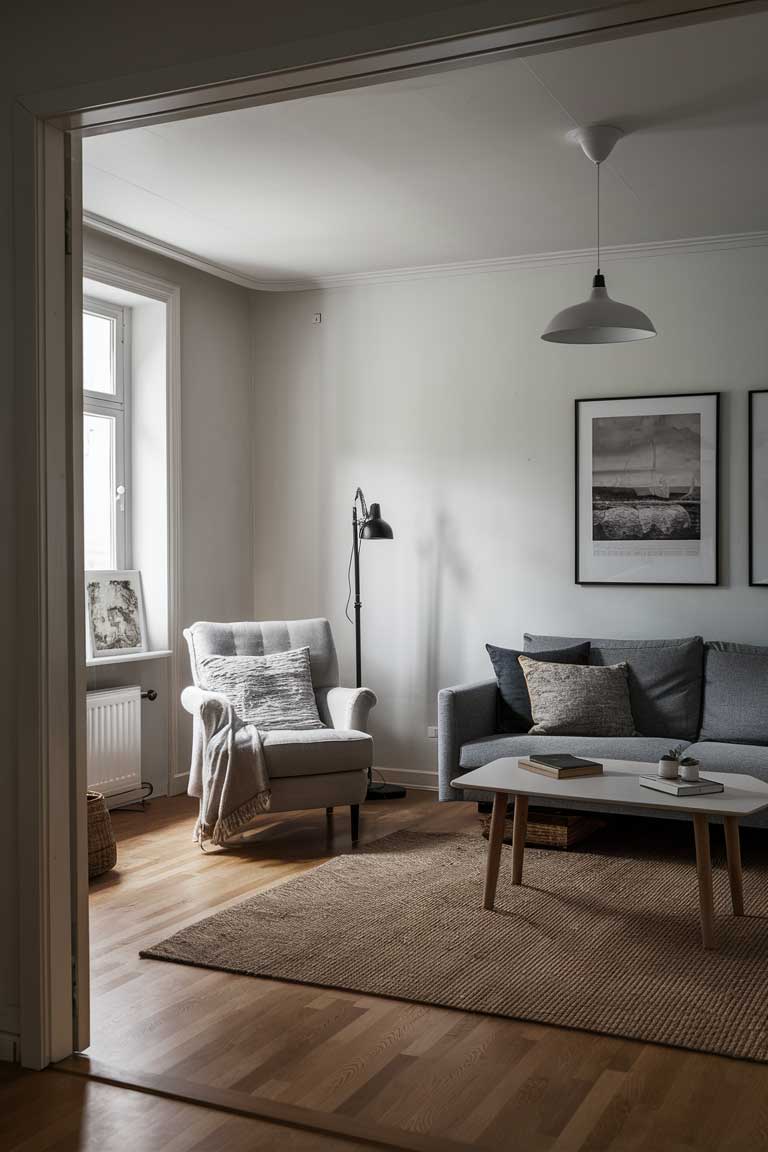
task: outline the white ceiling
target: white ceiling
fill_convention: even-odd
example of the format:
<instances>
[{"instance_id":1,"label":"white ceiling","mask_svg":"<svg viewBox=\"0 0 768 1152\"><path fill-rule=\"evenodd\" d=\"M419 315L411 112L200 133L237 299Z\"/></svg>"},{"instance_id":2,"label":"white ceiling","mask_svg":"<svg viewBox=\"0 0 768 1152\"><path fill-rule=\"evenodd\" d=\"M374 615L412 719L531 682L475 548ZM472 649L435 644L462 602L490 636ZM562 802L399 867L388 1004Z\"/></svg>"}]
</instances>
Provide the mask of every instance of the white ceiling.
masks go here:
<instances>
[{"instance_id":1,"label":"white ceiling","mask_svg":"<svg viewBox=\"0 0 768 1152\"><path fill-rule=\"evenodd\" d=\"M629 131L602 171L603 239L608 246L766 230L768 222L768 13L750 16L393 83L90 138L84 141L84 208L239 274L274 284L393 269L582 249L594 245L594 168L566 137L574 126L602 120Z\"/></svg>"}]
</instances>

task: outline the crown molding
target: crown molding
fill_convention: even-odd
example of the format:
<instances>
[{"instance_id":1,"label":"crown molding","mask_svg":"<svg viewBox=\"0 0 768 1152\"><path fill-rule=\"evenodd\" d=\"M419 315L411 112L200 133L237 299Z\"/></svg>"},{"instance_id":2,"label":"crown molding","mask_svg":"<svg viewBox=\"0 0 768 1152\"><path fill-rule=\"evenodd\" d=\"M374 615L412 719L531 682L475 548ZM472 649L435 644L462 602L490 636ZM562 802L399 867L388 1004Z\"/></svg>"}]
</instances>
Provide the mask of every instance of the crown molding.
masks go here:
<instances>
[{"instance_id":1,"label":"crown molding","mask_svg":"<svg viewBox=\"0 0 768 1152\"><path fill-rule=\"evenodd\" d=\"M595 248L482 259L469 261L322 276L303 279L258 279L238 272L94 213L85 211L84 224L93 229L255 291L272 292L289 292L400 283L415 280L516 271L537 270L595 261ZM601 263L606 264L616 260L657 258L662 256L703 254L747 248L768 246L768 231L751 232L604 247L601 251Z\"/></svg>"},{"instance_id":2,"label":"crown molding","mask_svg":"<svg viewBox=\"0 0 768 1152\"><path fill-rule=\"evenodd\" d=\"M189 251L153 237L135 229L92 212L86 210L82 213L84 226L159 255L187 265L245 288L260 291L269 291L282 290L271 281L263 281L208 260ZM292 286L283 290L294 290Z\"/></svg>"}]
</instances>

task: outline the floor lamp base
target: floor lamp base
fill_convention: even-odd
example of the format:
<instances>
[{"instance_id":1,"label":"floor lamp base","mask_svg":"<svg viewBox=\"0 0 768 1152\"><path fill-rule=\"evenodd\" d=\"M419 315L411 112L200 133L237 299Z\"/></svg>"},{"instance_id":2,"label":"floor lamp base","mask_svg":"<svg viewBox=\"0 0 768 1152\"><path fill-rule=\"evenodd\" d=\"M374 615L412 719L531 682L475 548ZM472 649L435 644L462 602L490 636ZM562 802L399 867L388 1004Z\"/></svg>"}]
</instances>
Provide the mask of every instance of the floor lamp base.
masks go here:
<instances>
[{"instance_id":1,"label":"floor lamp base","mask_svg":"<svg viewBox=\"0 0 768 1152\"><path fill-rule=\"evenodd\" d=\"M375 783L369 781L366 797L366 801L372 801L389 800L405 798L406 794L406 789L401 786L385 783Z\"/></svg>"}]
</instances>

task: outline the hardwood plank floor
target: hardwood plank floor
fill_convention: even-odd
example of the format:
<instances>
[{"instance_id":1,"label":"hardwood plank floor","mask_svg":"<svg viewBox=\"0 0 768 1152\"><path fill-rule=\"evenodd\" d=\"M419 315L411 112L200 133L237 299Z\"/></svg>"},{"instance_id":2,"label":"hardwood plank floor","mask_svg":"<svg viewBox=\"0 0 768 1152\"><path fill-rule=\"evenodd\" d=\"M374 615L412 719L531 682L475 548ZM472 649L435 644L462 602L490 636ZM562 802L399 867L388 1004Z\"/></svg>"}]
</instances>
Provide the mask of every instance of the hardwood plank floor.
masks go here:
<instances>
[{"instance_id":1,"label":"hardwood plank floor","mask_svg":"<svg viewBox=\"0 0 768 1152\"><path fill-rule=\"evenodd\" d=\"M360 1148L370 1152L371 1145L291 1128L99 1082L49 1069L40 1073L5 1074L0 1081L0 1148L7 1152L146 1152L249 1152L279 1148L291 1152L354 1152Z\"/></svg>"},{"instance_id":2,"label":"hardwood plank floor","mask_svg":"<svg viewBox=\"0 0 768 1152\"><path fill-rule=\"evenodd\" d=\"M112 814L119 845L118 869L93 884L91 894L93 1041L88 1057L123 1072L168 1077L190 1089L265 1106L298 1108L312 1120L353 1121L358 1134L390 1132L394 1140L423 1137L423 1147L519 1148L529 1152L692 1152L699 1149L747 1152L768 1148L768 1067L550 1027L138 959L139 949L270 884L277 883L350 848L348 811L340 810L329 824L321 811L264 816L258 834L248 846L203 853L191 840L195 806L186 796L154 801L146 812ZM405 827L436 831L479 831L474 805L438 805L433 794L412 792L405 801L368 804L361 813L361 843ZM693 847L676 828L673 840L693 857Z\"/></svg>"}]
</instances>

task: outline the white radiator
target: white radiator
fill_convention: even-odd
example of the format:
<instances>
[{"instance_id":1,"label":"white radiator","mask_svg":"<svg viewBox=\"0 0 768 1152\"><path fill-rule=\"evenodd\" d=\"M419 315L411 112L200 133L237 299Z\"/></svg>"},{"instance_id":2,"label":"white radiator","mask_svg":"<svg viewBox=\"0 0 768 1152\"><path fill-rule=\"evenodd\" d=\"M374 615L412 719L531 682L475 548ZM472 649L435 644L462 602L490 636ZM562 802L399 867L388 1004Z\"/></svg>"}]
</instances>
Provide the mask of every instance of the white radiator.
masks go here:
<instances>
[{"instance_id":1,"label":"white radiator","mask_svg":"<svg viewBox=\"0 0 768 1152\"><path fill-rule=\"evenodd\" d=\"M100 792L107 797L141 788L141 688L136 686L87 692L87 781L89 789Z\"/></svg>"}]
</instances>

